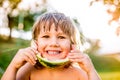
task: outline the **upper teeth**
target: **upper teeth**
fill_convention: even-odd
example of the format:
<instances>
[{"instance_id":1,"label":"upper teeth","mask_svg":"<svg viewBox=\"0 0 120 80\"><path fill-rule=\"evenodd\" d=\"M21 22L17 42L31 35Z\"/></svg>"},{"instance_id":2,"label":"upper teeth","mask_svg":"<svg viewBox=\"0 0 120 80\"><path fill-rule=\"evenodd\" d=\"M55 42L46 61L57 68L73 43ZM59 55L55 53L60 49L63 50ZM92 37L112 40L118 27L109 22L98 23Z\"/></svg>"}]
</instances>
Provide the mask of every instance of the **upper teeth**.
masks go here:
<instances>
[{"instance_id":1,"label":"upper teeth","mask_svg":"<svg viewBox=\"0 0 120 80\"><path fill-rule=\"evenodd\" d=\"M48 54L59 54L59 51L48 51Z\"/></svg>"}]
</instances>

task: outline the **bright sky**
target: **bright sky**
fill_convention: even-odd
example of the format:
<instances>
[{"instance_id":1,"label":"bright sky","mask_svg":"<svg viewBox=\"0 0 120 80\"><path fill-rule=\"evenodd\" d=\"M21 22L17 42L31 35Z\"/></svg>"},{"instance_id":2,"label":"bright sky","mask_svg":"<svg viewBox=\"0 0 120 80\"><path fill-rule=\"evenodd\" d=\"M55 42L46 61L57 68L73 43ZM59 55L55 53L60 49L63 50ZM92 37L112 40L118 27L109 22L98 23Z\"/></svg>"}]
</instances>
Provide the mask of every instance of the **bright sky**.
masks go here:
<instances>
[{"instance_id":1,"label":"bright sky","mask_svg":"<svg viewBox=\"0 0 120 80\"><path fill-rule=\"evenodd\" d=\"M117 24L115 24L115 23L110 26L108 25L108 21L111 17L112 16L108 15L106 11L107 7L103 6L103 4L101 3L94 3L93 6L89 7L89 2L92 0L49 0L49 4L55 9L66 14L67 15L71 17L76 17L79 21L83 31L84 35L89 38L94 39L100 39L101 41L101 51L99 52L104 53L108 52L106 53L120 52L120 37L116 36L115 34L115 30L117 26Z\"/></svg>"}]
</instances>

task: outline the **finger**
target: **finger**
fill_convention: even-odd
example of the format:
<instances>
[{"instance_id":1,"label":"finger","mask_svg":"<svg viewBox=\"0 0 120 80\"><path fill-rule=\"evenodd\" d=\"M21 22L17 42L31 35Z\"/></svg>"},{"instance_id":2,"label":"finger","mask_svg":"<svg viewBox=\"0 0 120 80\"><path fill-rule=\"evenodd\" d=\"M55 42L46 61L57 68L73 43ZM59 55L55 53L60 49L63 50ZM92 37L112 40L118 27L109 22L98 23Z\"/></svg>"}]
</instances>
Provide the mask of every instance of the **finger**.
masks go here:
<instances>
[{"instance_id":1,"label":"finger","mask_svg":"<svg viewBox=\"0 0 120 80\"><path fill-rule=\"evenodd\" d=\"M32 63L32 62L27 55L26 57L24 53L23 52L23 57L22 57L24 61L24 62L28 62L33 65L35 63Z\"/></svg>"},{"instance_id":2,"label":"finger","mask_svg":"<svg viewBox=\"0 0 120 80\"><path fill-rule=\"evenodd\" d=\"M28 52L30 53L24 53L25 57L26 60L33 64L37 63L36 62L36 61L32 55L32 53Z\"/></svg>"},{"instance_id":3,"label":"finger","mask_svg":"<svg viewBox=\"0 0 120 80\"><path fill-rule=\"evenodd\" d=\"M28 62L33 65L35 64L30 60L28 56L24 56L23 59L27 62Z\"/></svg>"},{"instance_id":4,"label":"finger","mask_svg":"<svg viewBox=\"0 0 120 80\"><path fill-rule=\"evenodd\" d=\"M71 52L70 50L71 53L76 52L77 53L81 53L80 49L79 49L78 45L72 45Z\"/></svg>"},{"instance_id":5,"label":"finger","mask_svg":"<svg viewBox=\"0 0 120 80\"><path fill-rule=\"evenodd\" d=\"M32 56L36 61L36 54L37 54L35 49L31 48L33 47L29 47L25 49L25 52L31 55L32 55Z\"/></svg>"},{"instance_id":6,"label":"finger","mask_svg":"<svg viewBox=\"0 0 120 80\"><path fill-rule=\"evenodd\" d=\"M73 62L77 62L81 63L83 61L81 59L77 58L70 58L69 60Z\"/></svg>"},{"instance_id":7,"label":"finger","mask_svg":"<svg viewBox=\"0 0 120 80\"><path fill-rule=\"evenodd\" d=\"M31 51L29 51L29 53L31 56L31 58L32 56L34 60L37 60L36 54L38 53Z\"/></svg>"},{"instance_id":8,"label":"finger","mask_svg":"<svg viewBox=\"0 0 120 80\"><path fill-rule=\"evenodd\" d=\"M72 47L71 50L75 50L76 49L76 45L73 44L71 47Z\"/></svg>"},{"instance_id":9,"label":"finger","mask_svg":"<svg viewBox=\"0 0 120 80\"><path fill-rule=\"evenodd\" d=\"M32 47L30 47L30 49L35 55L38 54L38 51L36 50Z\"/></svg>"},{"instance_id":10,"label":"finger","mask_svg":"<svg viewBox=\"0 0 120 80\"><path fill-rule=\"evenodd\" d=\"M80 64L84 64L86 62L86 58L84 57L80 58L69 58L70 61L79 63Z\"/></svg>"},{"instance_id":11,"label":"finger","mask_svg":"<svg viewBox=\"0 0 120 80\"><path fill-rule=\"evenodd\" d=\"M75 55L71 56L72 55L68 56L68 58L73 59L79 58L78 59L83 58L83 56L81 55Z\"/></svg>"},{"instance_id":12,"label":"finger","mask_svg":"<svg viewBox=\"0 0 120 80\"><path fill-rule=\"evenodd\" d=\"M79 46L75 44L72 44L72 48L70 49L74 50L78 50L79 48Z\"/></svg>"},{"instance_id":13,"label":"finger","mask_svg":"<svg viewBox=\"0 0 120 80\"><path fill-rule=\"evenodd\" d=\"M34 54L38 54L39 53L37 47L36 41L34 40L32 40L31 43L32 50L36 53Z\"/></svg>"},{"instance_id":14,"label":"finger","mask_svg":"<svg viewBox=\"0 0 120 80\"><path fill-rule=\"evenodd\" d=\"M89 57L85 54L75 53L70 53L72 54L68 55L68 58L71 59L79 59L77 60L87 59Z\"/></svg>"}]
</instances>

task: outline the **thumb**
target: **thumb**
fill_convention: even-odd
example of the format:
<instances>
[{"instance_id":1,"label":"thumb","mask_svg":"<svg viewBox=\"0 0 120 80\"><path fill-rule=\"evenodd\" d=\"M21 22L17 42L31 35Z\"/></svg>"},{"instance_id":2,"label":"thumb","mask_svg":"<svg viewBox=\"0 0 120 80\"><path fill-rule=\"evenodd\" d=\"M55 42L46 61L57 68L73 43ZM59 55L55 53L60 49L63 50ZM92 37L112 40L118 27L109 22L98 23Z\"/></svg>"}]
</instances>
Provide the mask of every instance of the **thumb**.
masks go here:
<instances>
[{"instance_id":1,"label":"thumb","mask_svg":"<svg viewBox=\"0 0 120 80\"><path fill-rule=\"evenodd\" d=\"M72 43L71 50L74 50L79 49L77 45L73 44Z\"/></svg>"},{"instance_id":2,"label":"thumb","mask_svg":"<svg viewBox=\"0 0 120 80\"><path fill-rule=\"evenodd\" d=\"M31 43L31 47L36 50L37 50L37 45L35 40L32 40Z\"/></svg>"},{"instance_id":3,"label":"thumb","mask_svg":"<svg viewBox=\"0 0 120 80\"><path fill-rule=\"evenodd\" d=\"M38 52L37 44L35 40L32 40L31 42L31 46L36 52L35 53L40 55L42 54Z\"/></svg>"}]
</instances>

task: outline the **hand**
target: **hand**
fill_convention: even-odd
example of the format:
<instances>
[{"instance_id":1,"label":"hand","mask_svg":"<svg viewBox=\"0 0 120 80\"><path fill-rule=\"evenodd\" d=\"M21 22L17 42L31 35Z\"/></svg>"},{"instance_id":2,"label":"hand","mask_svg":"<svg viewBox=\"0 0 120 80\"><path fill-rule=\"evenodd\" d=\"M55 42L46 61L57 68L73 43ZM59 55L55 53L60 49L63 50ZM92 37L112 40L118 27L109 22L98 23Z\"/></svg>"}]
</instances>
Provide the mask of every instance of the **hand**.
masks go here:
<instances>
[{"instance_id":1,"label":"hand","mask_svg":"<svg viewBox=\"0 0 120 80\"><path fill-rule=\"evenodd\" d=\"M32 65L35 65L37 59L36 56L37 52L38 54L37 48L37 44L36 46L35 42L31 41L31 47L26 48L22 49L19 50L13 59L11 63L13 67L15 67L17 69L24 65L27 61L28 62Z\"/></svg>"},{"instance_id":2,"label":"hand","mask_svg":"<svg viewBox=\"0 0 120 80\"><path fill-rule=\"evenodd\" d=\"M87 54L83 53L78 49L77 49L75 45L73 45L72 48L71 52L68 54L68 58L69 58L71 62L77 62L83 70L84 70L89 73L91 71L95 68L94 67L91 60Z\"/></svg>"},{"instance_id":3,"label":"hand","mask_svg":"<svg viewBox=\"0 0 120 80\"><path fill-rule=\"evenodd\" d=\"M21 49L19 50L13 59L12 62L11 62L14 67L18 69L19 68L25 64L27 62L28 62L32 65L34 65L35 64L37 59L36 56L37 52L36 54L36 50L31 47L27 47L29 48Z\"/></svg>"}]
</instances>

